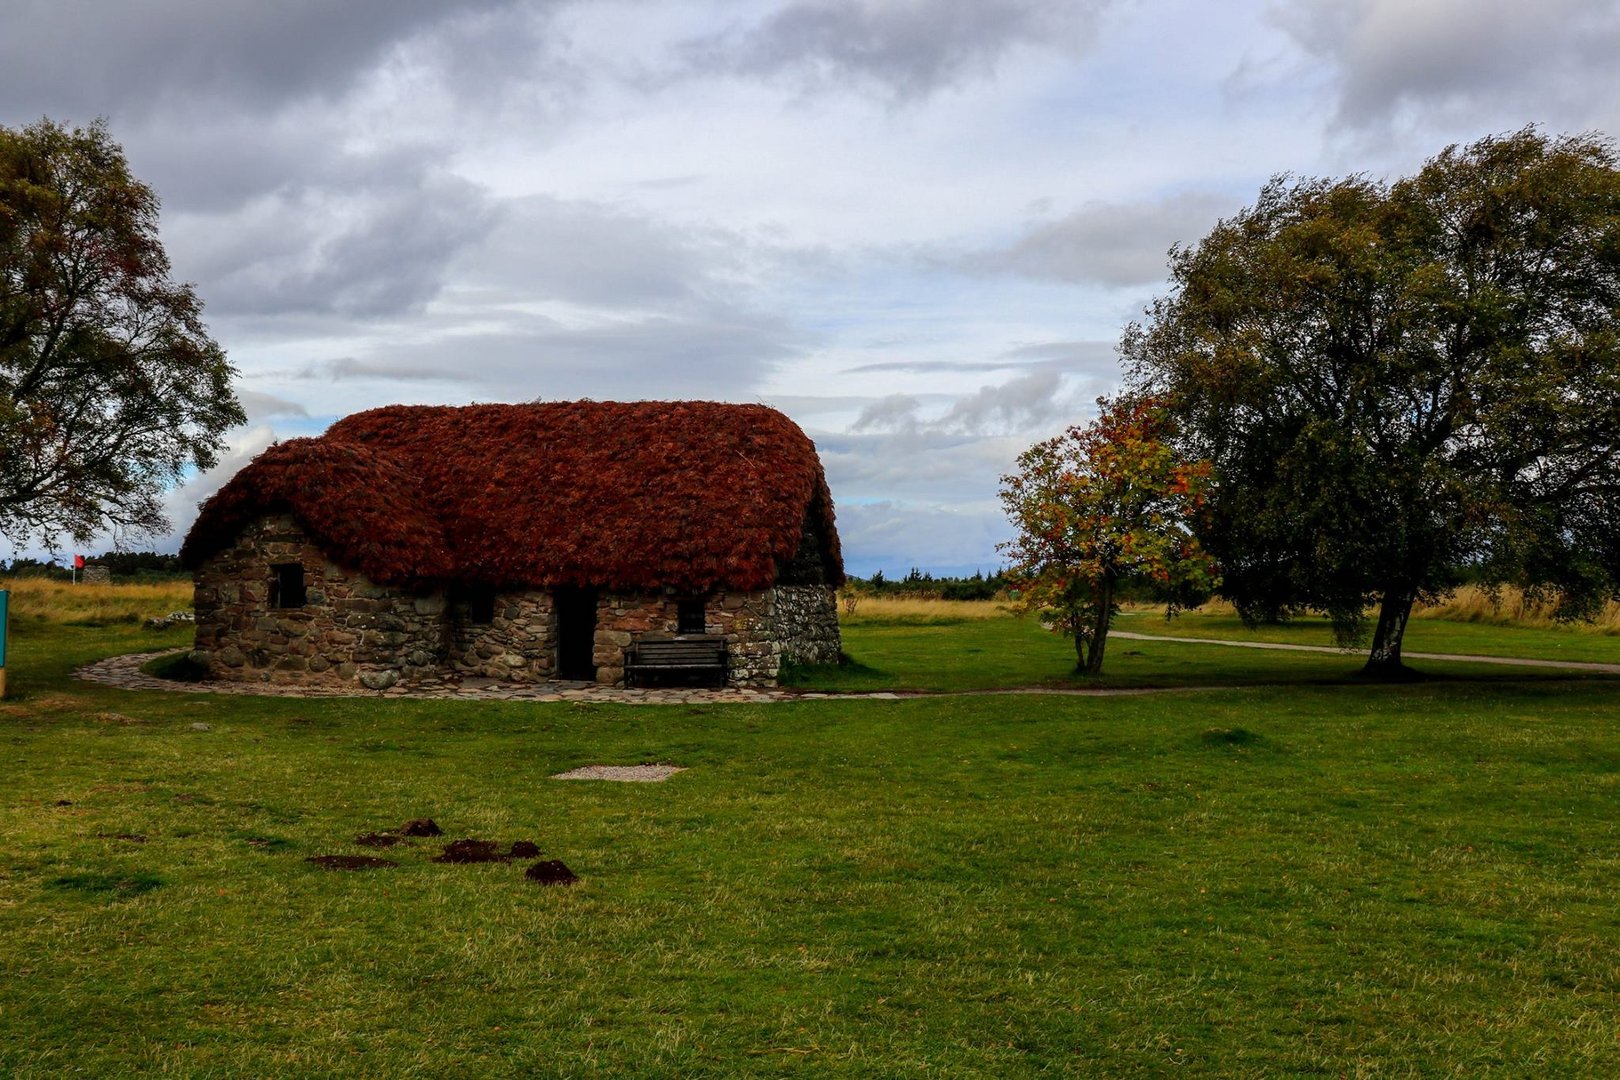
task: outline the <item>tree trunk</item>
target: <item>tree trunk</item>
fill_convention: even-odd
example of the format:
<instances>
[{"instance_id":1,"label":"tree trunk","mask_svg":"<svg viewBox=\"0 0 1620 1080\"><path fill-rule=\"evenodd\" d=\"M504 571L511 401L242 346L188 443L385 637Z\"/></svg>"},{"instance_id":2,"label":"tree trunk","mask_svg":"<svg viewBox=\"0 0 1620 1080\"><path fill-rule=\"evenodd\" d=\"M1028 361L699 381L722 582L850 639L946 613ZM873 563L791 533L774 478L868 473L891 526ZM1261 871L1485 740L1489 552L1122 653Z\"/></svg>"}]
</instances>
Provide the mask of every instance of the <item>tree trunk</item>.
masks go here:
<instances>
[{"instance_id":1,"label":"tree trunk","mask_svg":"<svg viewBox=\"0 0 1620 1080\"><path fill-rule=\"evenodd\" d=\"M1378 621L1368 659L1362 674L1381 678L1400 678L1410 674L1401 659L1402 641L1414 601L1414 590L1409 587L1387 589L1381 603Z\"/></svg>"},{"instance_id":2,"label":"tree trunk","mask_svg":"<svg viewBox=\"0 0 1620 1080\"><path fill-rule=\"evenodd\" d=\"M1101 674L1107 635L1111 621L1114 580L1111 574L1106 574L1093 584L1094 620L1084 671L1089 677Z\"/></svg>"}]
</instances>

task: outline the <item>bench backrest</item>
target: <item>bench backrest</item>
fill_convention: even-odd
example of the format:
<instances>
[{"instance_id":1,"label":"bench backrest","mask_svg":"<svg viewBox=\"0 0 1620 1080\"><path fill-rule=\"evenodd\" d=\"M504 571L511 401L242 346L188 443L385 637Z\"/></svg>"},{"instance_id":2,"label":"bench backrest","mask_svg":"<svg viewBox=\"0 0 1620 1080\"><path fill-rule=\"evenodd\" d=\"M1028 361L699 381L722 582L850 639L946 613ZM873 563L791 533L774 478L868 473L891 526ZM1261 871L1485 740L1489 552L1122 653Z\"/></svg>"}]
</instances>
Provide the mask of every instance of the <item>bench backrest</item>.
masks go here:
<instances>
[{"instance_id":1,"label":"bench backrest","mask_svg":"<svg viewBox=\"0 0 1620 1080\"><path fill-rule=\"evenodd\" d=\"M677 662L723 664L727 648L724 639L716 637L702 639L637 641L632 646L632 661L644 663Z\"/></svg>"}]
</instances>

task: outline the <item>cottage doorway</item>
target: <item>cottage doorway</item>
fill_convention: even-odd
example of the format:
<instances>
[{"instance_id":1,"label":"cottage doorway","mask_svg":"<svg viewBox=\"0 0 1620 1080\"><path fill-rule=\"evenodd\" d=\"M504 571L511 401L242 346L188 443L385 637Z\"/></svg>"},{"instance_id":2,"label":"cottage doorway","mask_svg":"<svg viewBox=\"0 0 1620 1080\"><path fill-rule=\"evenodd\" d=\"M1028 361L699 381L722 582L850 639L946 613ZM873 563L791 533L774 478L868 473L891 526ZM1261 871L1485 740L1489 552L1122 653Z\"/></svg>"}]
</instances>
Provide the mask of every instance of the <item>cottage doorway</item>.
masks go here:
<instances>
[{"instance_id":1,"label":"cottage doorway","mask_svg":"<svg viewBox=\"0 0 1620 1080\"><path fill-rule=\"evenodd\" d=\"M554 599L558 643L557 662L558 677L567 680L592 681L596 676L594 651L597 616L597 590L570 587L557 590Z\"/></svg>"}]
</instances>

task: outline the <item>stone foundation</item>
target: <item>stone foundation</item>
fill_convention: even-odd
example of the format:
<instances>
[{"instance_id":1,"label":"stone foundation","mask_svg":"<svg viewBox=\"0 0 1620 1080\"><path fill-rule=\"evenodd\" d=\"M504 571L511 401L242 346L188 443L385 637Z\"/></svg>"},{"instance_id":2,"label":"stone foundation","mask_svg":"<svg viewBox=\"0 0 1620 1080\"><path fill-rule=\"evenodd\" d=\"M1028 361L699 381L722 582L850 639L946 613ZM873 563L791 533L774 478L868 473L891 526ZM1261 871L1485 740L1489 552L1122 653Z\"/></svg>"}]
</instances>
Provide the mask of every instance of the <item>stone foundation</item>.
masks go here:
<instances>
[{"instance_id":1,"label":"stone foundation","mask_svg":"<svg viewBox=\"0 0 1620 1080\"><path fill-rule=\"evenodd\" d=\"M410 595L378 585L331 562L305 535L289 515L263 518L244 529L234 546L217 554L198 570L195 580L196 639L192 658L217 679L301 682L356 682L371 689L385 689L397 681L439 670L445 659L445 603L441 595ZM301 608L270 607L274 565L290 563L303 566L306 596Z\"/></svg>"},{"instance_id":2,"label":"stone foundation","mask_svg":"<svg viewBox=\"0 0 1620 1080\"><path fill-rule=\"evenodd\" d=\"M330 561L288 515L266 517L245 528L235 545L210 558L196 573L196 643L192 657L215 679L323 684L356 683L373 690L447 671L517 684L545 682L556 675L559 640L554 595L541 589L496 593L490 620L475 623L472 599L452 589L415 595L379 585ZM828 663L838 660L840 645L834 590L824 585L783 585L759 591L711 593L704 597L704 633L727 641L729 686L775 686L783 662ZM623 685L625 651L639 636L677 637L680 594L602 591L598 594L591 657L598 684ZM301 564L307 593L302 607L270 607L277 564Z\"/></svg>"}]
</instances>

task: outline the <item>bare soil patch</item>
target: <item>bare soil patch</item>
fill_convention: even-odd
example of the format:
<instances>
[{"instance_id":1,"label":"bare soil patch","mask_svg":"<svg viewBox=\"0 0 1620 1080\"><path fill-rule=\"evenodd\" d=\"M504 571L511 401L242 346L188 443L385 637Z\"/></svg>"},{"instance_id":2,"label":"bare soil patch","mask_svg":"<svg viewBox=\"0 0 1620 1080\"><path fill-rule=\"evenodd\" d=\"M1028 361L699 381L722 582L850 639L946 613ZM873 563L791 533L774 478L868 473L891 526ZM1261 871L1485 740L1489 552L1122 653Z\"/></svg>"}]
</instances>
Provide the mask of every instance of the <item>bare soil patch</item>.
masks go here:
<instances>
[{"instance_id":1,"label":"bare soil patch","mask_svg":"<svg viewBox=\"0 0 1620 1080\"><path fill-rule=\"evenodd\" d=\"M351 871L397 867L398 864L390 860L371 856L341 855L309 856L306 861L328 870Z\"/></svg>"}]
</instances>

